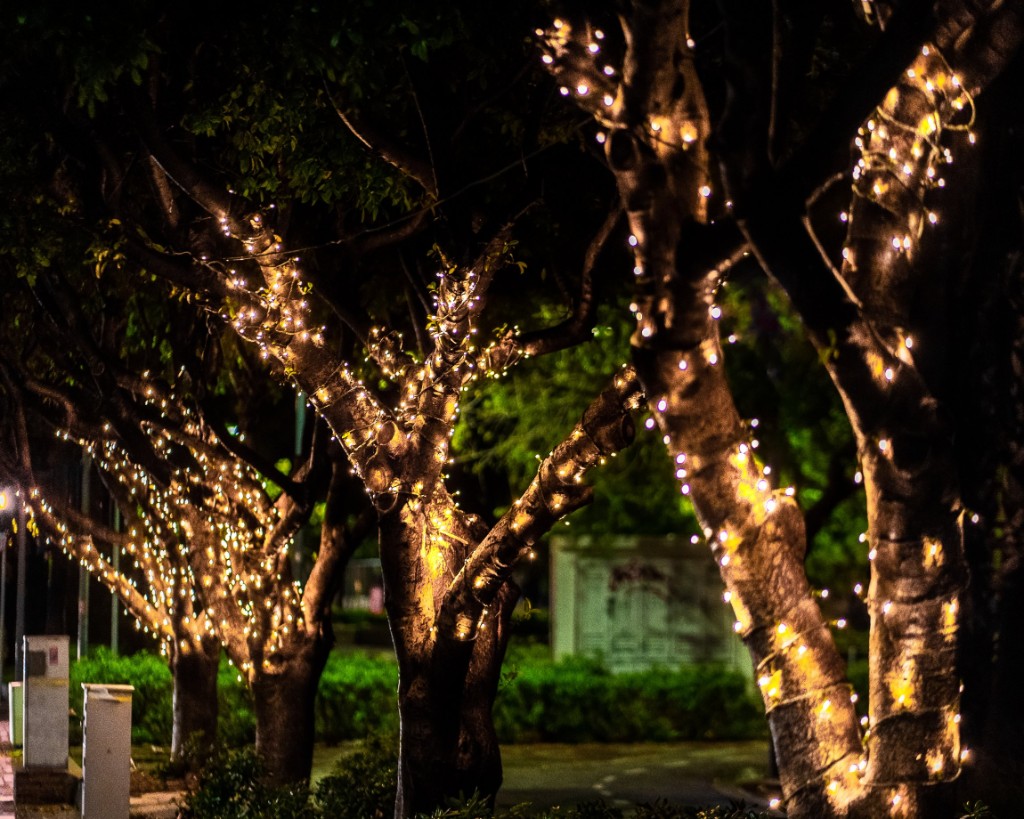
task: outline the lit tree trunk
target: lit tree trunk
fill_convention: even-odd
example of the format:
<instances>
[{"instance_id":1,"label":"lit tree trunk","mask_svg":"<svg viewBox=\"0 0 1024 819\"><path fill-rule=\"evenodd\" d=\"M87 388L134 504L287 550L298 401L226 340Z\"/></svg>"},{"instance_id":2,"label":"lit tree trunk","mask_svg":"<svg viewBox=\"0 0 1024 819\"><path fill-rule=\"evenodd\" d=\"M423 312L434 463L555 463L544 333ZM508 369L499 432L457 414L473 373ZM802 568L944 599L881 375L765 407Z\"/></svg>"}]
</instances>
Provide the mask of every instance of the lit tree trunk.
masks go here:
<instances>
[{"instance_id":1,"label":"lit tree trunk","mask_svg":"<svg viewBox=\"0 0 1024 819\"><path fill-rule=\"evenodd\" d=\"M462 565L480 540L482 524L468 525L449 498L430 505L426 514L403 512L384 516L381 522L382 555L387 607L399 665L398 703L400 720L399 774L396 816L405 817L431 811L455 795L477 792L492 800L502 781L500 753L491 713L509 634L509 621L518 593L511 581L503 587L496 601L476 622L460 617L452 634L449 628L438 629L436 616L421 607L426 599L437 600L443 595L454 567ZM423 542L426 560L418 567L409 565L403 557L416 554ZM443 532L432 528L432 521L445 521ZM441 550L453 552L451 561L445 560Z\"/></svg>"},{"instance_id":2,"label":"lit tree trunk","mask_svg":"<svg viewBox=\"0 0 1024 819\"><path fill-rule=\"evenodd\" d=\"M170 666L173 680L172 731L171 756L172 762L179 762L191 767L201 764L217 741L218 700L217 695L217 674L220 656L220 643L213 638L204 637L196 647L184 652L179 648L172 648Z\"/></svg>"},{"instance_id":3,"label":"lit tree trunk","mask_svg":"<svg viewBox=\"0 0 1024 819\"><path fill-rule=\"evenodd\" d=\"M275 661L273 669L253 675L250 683L256 720L256 751L265 771L265 781L273 785L307 781L310 776L315 735L315 702L318 685L330 648L319 640L291 646L289 652Z\"/></svg>"}]
</instances>

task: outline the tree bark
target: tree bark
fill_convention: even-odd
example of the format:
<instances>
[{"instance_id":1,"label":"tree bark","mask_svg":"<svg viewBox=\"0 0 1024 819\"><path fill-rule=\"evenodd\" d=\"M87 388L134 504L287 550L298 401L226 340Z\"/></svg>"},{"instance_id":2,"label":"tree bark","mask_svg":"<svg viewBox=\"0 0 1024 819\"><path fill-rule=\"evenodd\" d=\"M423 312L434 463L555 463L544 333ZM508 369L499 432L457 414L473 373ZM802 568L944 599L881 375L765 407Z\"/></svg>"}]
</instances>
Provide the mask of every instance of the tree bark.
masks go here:
<instances>
[{"instance_id":1,"label":"tree bark","mask_svg":"<svg viewBox=\"0 0 1024 819\"><path fill-rule=\"evenodd\" d=\"M170 664L173 681L173 711L171 757L172 762L191 768L200 766L217 740L218 701L217 696L217 676L220 654L220 643L210 636L202 639L201 644L186 651L174 649Z\"/></svg>"},{"instance_id":2,"label":"tree bark","mask_svg":"<svg viewBox=\"0 0 1024 819\"><path fill-rule=\"evenodd\" d=\"M319 682L330 649L322 640L298 647L294 653L276 663L272 670L254 673L251 684L256 720L256 752L262 764L265 783L275 785L308 781L311 773L315 728L315 699Z\"/></svg>"},{"instance_id":3,"label":"tree bark","mask_svg":"<svg viewBox=\"0 0 1024 819\"><path fill-rule=\"evenodd\" d=\"M423 663L410 659L400 665L399 709L400 725L399 778L395 817L409 817L434 810L454 796L482 795L491 805L502 782L502 765L492 711L509 634L507 614L503 613L502 622L481 632L474 642L439 641L432 657ZM509 602L514 604L515 594L508 593ZM512 604L502 608L510 613Z\"/></svg>"}]
</instances>

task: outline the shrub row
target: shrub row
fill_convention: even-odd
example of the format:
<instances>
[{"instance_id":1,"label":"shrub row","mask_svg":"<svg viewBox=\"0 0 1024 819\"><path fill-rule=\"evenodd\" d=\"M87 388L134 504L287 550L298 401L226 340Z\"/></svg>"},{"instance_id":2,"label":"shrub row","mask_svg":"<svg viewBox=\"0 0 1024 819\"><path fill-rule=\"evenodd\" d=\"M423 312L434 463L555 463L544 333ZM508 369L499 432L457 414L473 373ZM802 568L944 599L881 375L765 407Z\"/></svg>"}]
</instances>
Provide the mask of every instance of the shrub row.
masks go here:
<instances>
[{"instance_id":1,"label":"shrub row","mask_svg":"<svg viewBox=\"0 0 1024 819\"><path fill-rule=\"evenodd\" d=\"M765 721L748 679L737 671L707 666L660 670L650 673L611 674L597 661L575 658L554 663L538 652L515 652L508 662L495 707L495 724L502 742L547 741L648 741L749 738L765 735ZM330 744L396 728L397 667L391 658L335 653L329 659L321 680L315 707L317 739ZM71 675L72 710L82 715L82 682L130 683L136 687L133 697L133 742L163 745L170 743L172 688L171 676L164 658L146 652L120 658L100 648L73 665ZM253 741L256 722L248 692L233 669L224 662L219 675L219 735L223 743L233 747ZM80 720L72 720L72 741L80 740Z\"/></svg>"},{"instance_id":2,"label":"shrub row","mask_svg":"<svg viewBox=\"0 0 1024 819\"><path fill-rule=\"evenodd\" d=\"M570 657L558 663L525 664L513 667L498 695L495 710L496 729L502 742L559 741L563 742L668 741L672 740L739 739L763 736L767 730L763 712L753 693L749 679L737 671L714 666L693 666L639 673L610 673L597 661Z\"/></svg>"}]
</instances>

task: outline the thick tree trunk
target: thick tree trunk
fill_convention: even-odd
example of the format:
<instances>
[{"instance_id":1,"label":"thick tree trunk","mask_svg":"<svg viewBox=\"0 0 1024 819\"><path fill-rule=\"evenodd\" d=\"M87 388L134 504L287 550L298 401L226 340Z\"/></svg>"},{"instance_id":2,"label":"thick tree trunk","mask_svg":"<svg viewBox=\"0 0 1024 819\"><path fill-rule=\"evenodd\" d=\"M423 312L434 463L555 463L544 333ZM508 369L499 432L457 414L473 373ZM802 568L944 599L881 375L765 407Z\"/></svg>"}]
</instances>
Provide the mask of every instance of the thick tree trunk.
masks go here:
<instances>
[{"instance_id":1,"label":"thick tree trunk","mask_svg":"<svg viewBox=\"0 0 1024 819\"><path fill-rule=\"evenodd\" d=\"M457 509L445 492L439 492L429 503L382 516L380 532L387 610L399 665L400 752L395 816L403 818L431 812L462 795L477 793L492 801L502 781L500 755L491 712L509 635L508 620L519 591L510 583L504 584L493 603L477 619L449 622L436 616L453 573L462 566L486 529Z\"/></svg>"},{"instance_id":2,"label":"thick tree trunk","mask_svg":"<svg viewBox=\"0 0 1024 819\"><path fill-rule=\"evenodd\" d=\"M321 674L330 648L321 640L300 648L277 664L273 671L257 672L251 684L256 720L256 750L264 769L264 780L273 785L308 781L311 772L315 729L315 699Z\"/></svg>"},{"instance_id":3,"label":"thick tree trunk","mask_svg":"<svg viewBox=\"0 0 1024 819\"><path fill-rule=\"evenodd\" d=\"M502 782L502 765L492 711L509 634L509 616L518 592L510 583L502 592L496 606L498 615L470 641L454 640L445 635L439 636L430 652L413 656L400 652L399 712L400 716L400 749L396 817L408 817L430 812L454 799L476 793L492 803Z\"/></svg>"},{"instance_id":4,"label":"thick tree trunk","mask_svg":"<svg viewBox=\"0 0 1024 819\"><path fill-rule=\"evenodd\" d=\"M206 637L199 649L193 648L187 652L175 651L170 663L173 680L173 714L171 756L172 762L190 767L200 764L216 742L218 709L217 690L217 675L220 653L220 643L211 637Z\"/></svg>"},{"instance_id":5,"label":"thick tree trunk","mask_svg":"<svg viewBox=\"0 0 1024 819\"><path fill-rule=\"evenodd\" d=\"M477 793L492 801L502 783L502 768L499 747L492 716L492 707L502 662L493 650L479 671L467 673L461 683L445 674L443 669L424 669L422 673L410 672L403 675L399 693L399 705L401 732L396 817L407 817L431 811L452 799Z\"/></svg>"}]
</instances>

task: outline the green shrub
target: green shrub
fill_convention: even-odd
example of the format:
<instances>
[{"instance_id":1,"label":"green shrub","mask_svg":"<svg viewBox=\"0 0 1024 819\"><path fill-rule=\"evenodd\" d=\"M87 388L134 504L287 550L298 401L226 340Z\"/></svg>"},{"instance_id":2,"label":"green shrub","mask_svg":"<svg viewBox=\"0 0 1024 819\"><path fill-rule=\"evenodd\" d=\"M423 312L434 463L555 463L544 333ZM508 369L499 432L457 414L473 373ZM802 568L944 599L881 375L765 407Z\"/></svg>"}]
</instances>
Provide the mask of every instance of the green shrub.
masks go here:
<instances>
[{"instance_id":1,"label":"green shrub","mask_svg":"<svg viewBox=\"0 0 1024 819\"><path fill-rule=\"evenodd\" d=\"M83 683L131 684L135 689L132 696L132 742L141 744L170 745L172 722L172 679L166 658L146 651L124 656L114 655L108 648L96 647L86 657L71 664L69 676L70 692L70 706L77 718L71 719L70 738L71 744L80 744L83 713Z\"/></svg>"},{"instance_id":2,"label":"green shrub","mask_svg":"<svg viewBox=\"0 0 1024 819\"><path fill-rule=\"evenodd\" d=\"M546 741L582 742L591 741L651 741L754 738L766 735L764 714L745 674L718 666L693 666L639 673L610 674L599 662L582 658L567 658L557 663L533 661L513 668L499 691L493 716L501 742Z\"/></svg>"},{"instance_id":3,"label":"green shrub","mask_svg":"<svg viewBox=\"0 0 1024 819\"><path fill-rule=\"evenodd\" d=\"M227 747L237 747L253 743L255 739L255 729L256 721L251 695L245 683L239 679L239 672L235 667L222 659L218 672L218 742Z\"/></svg>"},{"instance_id":4,"label":"green shrub","mask_svg":"<svg viewBox=\"0 0 1024 819\"><path fill-rule=\"evenodd\" d=\"M315 804L325 818L382 819L393 815L396 796L398 743L397 734L374 734L361 749L340 760L334 772L321 780L316 786L314 794Z\"/></svg>"},{"instance_id":5,"label":"green shrub","mask_svg":"<svg viewBox=\"0 0 1024 819\"><path fill-rule=\"evenodd\" d=\"M184 815L190 819L303 819L310 816L308 787L304 786L269 787L262 783L259 761L251 748L231 752L212 761L206 768L196 787L187 793L184 800Z\"/></svg>"},{"instance_id":6,"label":"green shrub","mask_svg":"<svg viewBox=\"0 0 1024 819\"><path fill-rule=\"evenodd\" d=\"M319 741L334 743L347 739L363 738L374 732L397 731L397 665L393 659L357 654L342 655L331 654L320 681L316 703L316 734Z\"/></svg>"},{"instance_id":7,"label":"green shrub","mask_svg":"<svg viewBox=\"0 0 1024 819\"><path fill-rule=\"evenodd\" d=\"M547 741L650 741L753 738L766 734L760 705L746 676L738 672L714 666L687 667L642 673L611 674L597 661L576 657L552 663L545 645L516 646L506 663L493 715L502 742ZM392 657L331 653L322 676L315 705L317 741L332 743L395 730L397 723L397 667ZM133 703L133 742L167 746L171 738L172 679L164 658L145 652L117 658L105 649L96 649L89 657L71 666L71 706L79 716L82 712L81 681L134 684ZM229 748L253 743L255 733L255 717L250 694L234 667L223 661L218 676L218 740ZM80 741L80 720L72 720L72 742Z\"/></svg>"}]
</instances>

